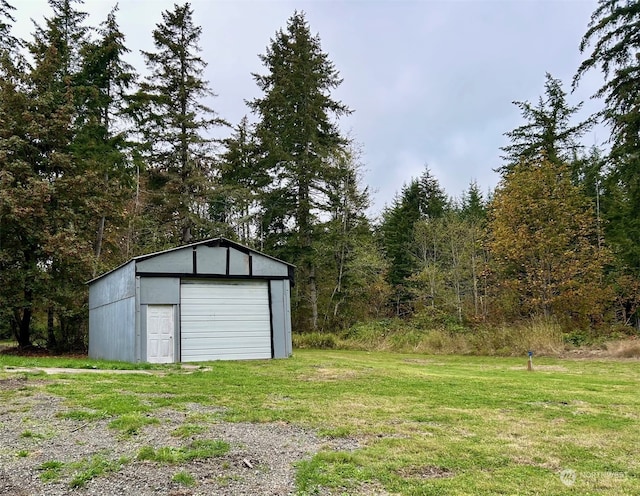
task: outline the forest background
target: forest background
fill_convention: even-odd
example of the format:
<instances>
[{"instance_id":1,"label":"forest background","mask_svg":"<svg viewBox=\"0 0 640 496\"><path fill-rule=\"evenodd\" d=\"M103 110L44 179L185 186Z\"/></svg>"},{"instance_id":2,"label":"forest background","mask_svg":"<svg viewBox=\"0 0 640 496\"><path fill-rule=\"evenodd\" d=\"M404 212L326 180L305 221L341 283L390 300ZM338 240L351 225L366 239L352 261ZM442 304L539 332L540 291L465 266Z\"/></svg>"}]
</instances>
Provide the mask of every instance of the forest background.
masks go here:
<instances>
[{"instance_id":1,"label":"forest background","mask_svg":"<svg viewBox=\"0 0 640 496\"><path fill-rule=\"evenodd\" d=\"M6 0L0 3L0 336L14 336L22 348L36 343L59 349L85 348L87 332L87 281L135 256L222 235L297 265L292 297L293 323L299 344L333 346L342 339L379 337L400 330L417 341L434 329L451 336L487 340L508 328L532 329L531 322L551 323L571 343L638 333L640 291L640 2L601 0L579 46L585 59L569 86L576 87L587 72L601 71L603 110L581 122L574 121L581 104L569 105L563 82L548 74L538 102L516 101L523 124L507 133L497 189L485 197L473 181L459 199L448 196L427 166L418 178L411 178L376 220L367 217L371 193L363 182L359 145L342 132L338 122L354 110L331 95L343 80L301 11L293 14L259 55L264 70L252 75L261 95L247 102L248 117L231 124L205 104L214 91L203 77L205 65L199 45L202 28L194 24L191 5L174 5L151 32L155 50L144 52L145 76L127 62L128 49L114 9L99 26L89 26L80 1L50 0L52 14L37 25L31 40L12 37L15 8ZM610 134L607 149L584 149L580 138L597 123L604 124Z\"/></svg>"}]
</instances>

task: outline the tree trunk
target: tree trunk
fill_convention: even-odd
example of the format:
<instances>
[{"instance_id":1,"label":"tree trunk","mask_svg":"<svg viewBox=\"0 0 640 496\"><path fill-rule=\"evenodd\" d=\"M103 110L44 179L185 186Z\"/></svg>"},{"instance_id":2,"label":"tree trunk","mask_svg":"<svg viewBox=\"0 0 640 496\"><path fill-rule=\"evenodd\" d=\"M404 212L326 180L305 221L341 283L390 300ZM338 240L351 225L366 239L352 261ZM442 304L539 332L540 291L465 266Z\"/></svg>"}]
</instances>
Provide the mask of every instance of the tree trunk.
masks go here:
<instances>
[{"instance_id":1,"label":"tree trunk","mask_svg":"<svg viewBox=\"0 0 640 496\"><path fill-rule=\"evenodd\" d=\"M14 316L16 325L14 329L15 333L15 338L20 348L25 348L31 346L30 335L30 326L32 315L32 309L28 307L22 309L22 316L17 310ZM31 291L25 291L25 298L29 292Z\"/></svg>"},{"instance_id":2,"label":"tree trunk","mask_svg":"<svg viewBox=\"0 0 640 496\"><path fill-rule=\"evenodd\" d=\"M57 345L55 337L54 328L54 314L53 307L49 307L47 311L47 349L54 349Z\"/></svg>"},{"instance_id":3,"label":"tree trunk","mask_svg":"<svg viewBox=\"0 0 640 496\"><path fill-rule=\"evenodd\" d=\"M317 331L318 319L318 313L317 292L315 272L315 268L312 263L310 263L309 270L309 296L311 307L311 328L313 331Z\"/></svg>"}]
</instances>

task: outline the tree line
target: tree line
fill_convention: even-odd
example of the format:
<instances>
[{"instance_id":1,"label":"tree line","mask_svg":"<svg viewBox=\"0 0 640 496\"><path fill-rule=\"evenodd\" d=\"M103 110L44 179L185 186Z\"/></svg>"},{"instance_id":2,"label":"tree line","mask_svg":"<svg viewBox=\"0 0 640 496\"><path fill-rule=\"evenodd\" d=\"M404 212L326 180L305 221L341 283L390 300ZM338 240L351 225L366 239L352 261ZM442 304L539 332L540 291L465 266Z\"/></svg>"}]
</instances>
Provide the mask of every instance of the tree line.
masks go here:
<instances>
[{"instance_id":1,"label":"tree line","mask_svg":"<svg viewBox=\"0 0 640 496\"><path fill-rule=\"evenodd\" d=\"M87 281L137 255L223 235L297 265L292 297L293 322L296 332L333 332L367 320L394 316L467 328L479 323L511 322L539 315L555 318L568 328L604 329L613 324L637 326L640 297L640 66L638 61L640 8L639 2L600 0L579 48L586 56L571 84L575 87L587 71L602 70L605 82L596 96L603 98L604 111L580 123L574 123L580 105L570 106L562 82L549 75L539 102L514 102L522 112L523 125L507 133L499 186L486 199L473 182L458 199L449 198L429 169L407 182L377 220L367 216L371 193L363 183L359 147L339 128L339 119L353 111L331 94L343 81L302 12L295 12L259 55L264 71L252 75L261 95L247 102L249 115L232 125L207 104L215 93L203 76L206 65L199 46L202 28L194 24L192 7L186 3L165 11L152 33L153 50L144 53L145 77L126 61L130 51L117 23L117 6L98 27L87 26L81 0L49 0L52 14L39 23L29 41L12 36L15 8L6 0L0 0L0 334L13 336L23 348L35 342L61 348L83 347L87 336ZM600 119L611 132L609 150L583 149L580 138Z\"/></svg>"}]
</instances>

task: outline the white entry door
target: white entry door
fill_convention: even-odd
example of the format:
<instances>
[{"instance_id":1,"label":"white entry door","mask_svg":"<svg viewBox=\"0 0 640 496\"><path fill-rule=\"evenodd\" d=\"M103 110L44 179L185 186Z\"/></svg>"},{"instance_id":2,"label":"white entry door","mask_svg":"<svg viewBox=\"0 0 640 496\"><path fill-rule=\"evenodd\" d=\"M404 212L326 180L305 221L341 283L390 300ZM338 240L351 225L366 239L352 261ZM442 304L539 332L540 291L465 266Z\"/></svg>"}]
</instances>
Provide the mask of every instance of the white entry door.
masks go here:
<instances>
[{"instance_id":1,"label":"white entry door","mask_svg":"<svg viewBox=\"0 0 640 496\"><path fill-rule=\"evenodd\" d=\"M173 305L148 305L147 310L147 361L151 363L174 363L174 309Z\"/></svg>"}]
</instances>

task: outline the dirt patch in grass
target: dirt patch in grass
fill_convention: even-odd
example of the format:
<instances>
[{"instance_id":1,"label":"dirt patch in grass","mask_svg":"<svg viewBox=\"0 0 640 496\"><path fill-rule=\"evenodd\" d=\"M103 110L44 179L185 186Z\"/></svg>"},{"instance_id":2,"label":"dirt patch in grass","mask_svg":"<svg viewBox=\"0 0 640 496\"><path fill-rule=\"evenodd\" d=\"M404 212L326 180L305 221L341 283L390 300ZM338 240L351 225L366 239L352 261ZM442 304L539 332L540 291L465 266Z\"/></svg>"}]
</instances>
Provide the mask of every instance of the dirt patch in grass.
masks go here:
<instances>
[{"instance_id":1,"label":"dirt patch in grass","mask_svg":"<svg viewBox=\"0 0 640 496\"><path fill-rule=\"evenodd\" d=\"M302 376L301 379L307 381L338 381L348 379L354 379L360 375L357 371L345 369L326 367L316 367L313 374Z\"/></svg>"},{"instance_id":2,"label":"dirt patch in grass","mask_svg":"<svg viewBox=\"0 0 640 496\"><path fill-rule=\"evenodd\" d=\"M441 366L446 364L444 362L429 359L413 358L407 358L402 361L405 363L420 365L432 365Z\"/></svg>"},{"instance_id":3,"label":"dirt patch in grass","mask_svg":"<svg viewBox=\"0 0 640 496\"><path fill-rule=\"evenodd\" d=\"M11 390L20 389L25 387L27 383L27 379L24 377L7 377L9 378L0 379L0 390Z\"/></svg>"},{"instance_id":4,"label":"dirt patch in grass","mask_svg":"<svg viewBox=\"0 0 640 496\"><path fill-rule=\"evenodd\" d=\"M455 476L454 472L448 469L435 466L427 465L425 466L404 468L397 472L402 478L425 479L433 479L451 477Z\"/></svg>"}]
</instances>

